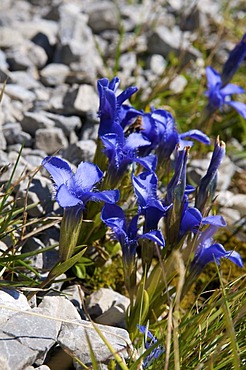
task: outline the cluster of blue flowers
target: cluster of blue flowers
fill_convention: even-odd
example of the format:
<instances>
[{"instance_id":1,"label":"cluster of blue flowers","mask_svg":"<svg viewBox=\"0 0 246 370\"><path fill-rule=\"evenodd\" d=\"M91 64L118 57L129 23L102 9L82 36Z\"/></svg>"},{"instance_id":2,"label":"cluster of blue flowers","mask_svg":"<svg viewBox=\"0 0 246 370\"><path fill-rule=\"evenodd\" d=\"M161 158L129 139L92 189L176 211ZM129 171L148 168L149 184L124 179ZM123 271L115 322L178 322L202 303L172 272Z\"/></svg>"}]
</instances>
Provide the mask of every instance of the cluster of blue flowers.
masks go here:
<instances>
[{"instance_id":1,"label":"cluster of blue flowers","mask_svg":"<svg viewBox=\"0 0 246 370\"><path fill-rule=\"evenodd\" d=\"M94 191L94 186L102 180L104 173L93 163L81 163L74 174L66 161L56 157L48 157L43 160L43 164L53 178L57 189L56 198L62 208L76 207L83 210L88 201L105 201L101 214L102 221L113 230L116 238L121 244L124 262L127 263L135 257L139 238L146 238L164 247L165 241L162 233L158 228L158 224L161 218L165 217L166 229L166 237L169 247L177 244L188 232L199 233L195 255L192 265L203 267L209 262L214 260L218 263L221 257L226 257L242 267L241 257L234 251L226 252L220 244L213 244L211 237L219 227L225 226L225 221L220 216L213 216L201 217L206 211L207 200L211 200L215 190L217 170L225 154L225 145L217 139L215 145L213 155L207 173L200 183L195 200L195 207L189 207L188 195L193 192L194 188L186 184L186 166L189 149L193 142L184 140L188 137L206 144L210 143L209 138L199 130L192 130L182 134L178 133L174 119L170 113L161 109L152 109L152 113L145 113L123 103L138 89L131 87L116 96L117 89L119 85L119 80L116 76L112 81L104 78L98 81L98 88L100 100L100 106L99 110L100 122L99 134L104 146L104 152L108 159L107 174L109 178L108 186L113 187L119 186L124 174L130 175L138 206L138 212L129 223L121 206L114 204L120 200L120 190L112 190ZM168 164L173 153L176 157L173 177L167 185L165 198L159 199L157 194L158 186L158 178L155 172L157 164L161 167ZM138 232L138 220L140 216L144 216L143 233ZM140 128L133 132L127 129L133 127L136 120L140 120ZM144 171L136 175L134 171L136 164L140 164ZM208 225L204 231L202 225ZM171 220L175 216L175 223Z\"/></svg>"},{"instance_id":2,"label":"cluster of blue flowers","mask_svg":"<svg viewBox=\"0 0 246 370\"><path fill-rule=\"evenodd\" d=\"M99 128L100 150L100 160L95 160L96 164L83 162L74 173L67 162L57 157L46 157L42 163L52 177L55 183L57 203L67 211L73 209L72 216L81 217L88 201L101 201L105 203L100 212L101 221L111 229L122 248L123 262L126 274L131 273L129 266L133 269L137 258L137 248L143 239L149 241L143 245L142 254L147 244L153 247L154 243L159 244L163 259L177 246L182 246L188 235L193 237L193 248L189 265L190 271L197 276L208 263L213 261L219 264L221 258L227 258L239 266L243 266L242 259L236 251L226 251L222 245L214 242L213 237L218 229L227 225L222 216L209 216L209 207L214 196L218 169L225 155L225 144L216 137L212 158L206 174L202 179L197 189L187 184L186 177L186 169L189 152L195 140L207 145L211 143L209 137L199 130L194 129L184 133L178 132L176 123L171 113L165 110L152 108L148 113L136 109L126 102L138 89L132 86L117 95L120 81L116 76L110 81L103 77L98 82L100 124ZM231 53L221 75L211 67L207 68L208 89L206 93L208 97L208 109L212 112L226 104L231 105L246 119L246 104L230 100L231 94L243 93L243 89L235 85L228 83L246 54L246 34ZM153 354L156 359L162 351L158 346ZM130 201L133 210L128 213L126 200ZM163 219L164 227L160 231L159 222ZM124 188L125 181L129 190L127 194ZM148 357L145 366L150 362ZM194 193L192 204L190 199ZM145 327L139 327L142 332ZM99 162L103 172L98 166ZM170 172L172 177L168 179Z\"/></svg>"}]
</instances>

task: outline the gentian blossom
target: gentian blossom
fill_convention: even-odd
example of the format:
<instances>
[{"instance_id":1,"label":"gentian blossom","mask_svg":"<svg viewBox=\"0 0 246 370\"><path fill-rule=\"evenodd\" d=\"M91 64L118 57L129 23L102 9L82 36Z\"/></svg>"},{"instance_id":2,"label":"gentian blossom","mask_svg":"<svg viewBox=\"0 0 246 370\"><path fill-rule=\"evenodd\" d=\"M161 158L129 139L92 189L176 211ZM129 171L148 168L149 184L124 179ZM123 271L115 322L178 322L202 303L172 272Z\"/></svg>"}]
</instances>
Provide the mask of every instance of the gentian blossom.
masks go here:
<instances>
[{"instance_id":1,"label":"gentian blossom","mask_svg":"<svg viewBox=\"0 0 246 370\"><path fill-rule=\"evenodd\" d=\"M215 222L209 224L206 229L201 232L196 241L195 250L195 255L193 260L191 264L191 270L195 275L200 273L205 266L209 263L215 261L219 266L221 258L227 258L238 266L243 268L243 262L241 257L239 253L235 251L226 251L222 245L218 243L214 243L213 239L213 235L216 233L219 228L226 225L225 220L221 217L217 218Z\"/></svg>"},{"instance_id":2,"label":"gentian blossom","mask_svg":"<svg viewBox=\"0 0 246 370\"><path fill-rule=\"evenodd\" d=\"M179 236L181 239L187 232L197 233L202 226L212 224L210 225L215 225L224 226L224 224L221 220L221 216L217 215L203 217L200 211L195 207L188 207L188 199L184 204L184 208L182 214L182 216L180 225Z\"/></svg>"},{"instance_id":3,"label":"gentian blossom","mask_svg":"<svg viewBox=\"0 0 246 370\"><path fill-rule=\"evenodd\" d=\"M172 153L178 144L182 148L193 145L193 141L187 141L184 139L188 138L196 140L201 142L205 144L210 144L210 140L207 135L200 131L195 129L179 134L178 132L176 123L171 113L166 111L162 109L155 109L153 108L151 113L147 113L142 116L142 128L141 133L151 142L151 146L146 148L146 150L156 148L159 161L162 165L166 163L169 159Z\"/></svg>"},{"instance_id":4,"label":"gentian blossom","mask_svg":"<svg viewBox=\"0 0 246 370\"><path fill-rule=\"evenodd\" d=\"M135 258L136 250L138 243L138 239L148 239L158 243L160 246L164 246L164 240L162 235L159 230L153 230L149 232L142 234L138 234L138 221L139 215L134 216L128 225L127 224L126 217L124 211L118 206L114 204L105 204L102 210L101 214L101 218L104 223L113 230L115 237L120 243L122 250L123 255L123 259L125 263L129 263Z\"/></svg>"},{"instance_id":5,"label":"gentian blossom","mask_svg":"<svg viewBox=\"0 0 246 370\"><path fill-rule=\"evenodd\" d=\"M231 100L231 96L234 94L240 94L245 92L244 89L234 84L229 83L224 86L222 80L221 76L216 70L211 67L206 67L207 85L208 89L205 93L209 100L208 107L207 107L209 111L214 112L217 108L222 109L223 105L228 105L232 107L237 110L242 117L246 119L246 104L239 102Z\"/></svg>"},{"instance_id":6,"label":"gentian blossom","mask_svg":"<svg viewBox=\"0 0 246 370\"><path fill-rule=\"evenodd\" d=\"M114 203L118 201L119 197L119 191L117 190L93 191L94 185L102 179L103 175L102 171L94 164L86 162L81 162L76 172L74 173L67 162L57 157L46 157L42 162L42 164L50 174L55 182L56 194L56 200L62 208L68 208L77 206L81 210L85 209L85 204L89 201L103 201L109 203Z\"/></svg>"},{"instance_id":7,"label":"gentian blossom","mask_svg":"<svg viewBox=\"0 0 246 370\"><path fill-rule=\"evenodd\" d=\"M144 369L145 369L150 366L153 362L155 360L161 356L164 352L165 351L163 346L162 345L158 345L152 350L150 354L145 357L142 365ZM137 327L140 331L142 333L146 335L150 340L150 341L145 340L145 349L147 350L153 346L158 341L157 339L145 326L141 325L137 325Z\"/></svg>"},{"instance_id":8,"label":"gentian blossom","mask_svg":"<svg viewBox=\"0 0 246 370\"><path fill-rule=\"evenodd\" d=\"M100 103L99 106L99 115L100 119L99 136L101 136L110 133L118 133L120 129L124 128L128 123L141 114L141 113L134 108L128 105L123 103L133 95L137 91L137 87L130 87L125 90L120 94L116 97L116 93L120 83L119 77L115 77L110 81L106 78L99 79L97 83Z\"/></svg>"}]
</instances>

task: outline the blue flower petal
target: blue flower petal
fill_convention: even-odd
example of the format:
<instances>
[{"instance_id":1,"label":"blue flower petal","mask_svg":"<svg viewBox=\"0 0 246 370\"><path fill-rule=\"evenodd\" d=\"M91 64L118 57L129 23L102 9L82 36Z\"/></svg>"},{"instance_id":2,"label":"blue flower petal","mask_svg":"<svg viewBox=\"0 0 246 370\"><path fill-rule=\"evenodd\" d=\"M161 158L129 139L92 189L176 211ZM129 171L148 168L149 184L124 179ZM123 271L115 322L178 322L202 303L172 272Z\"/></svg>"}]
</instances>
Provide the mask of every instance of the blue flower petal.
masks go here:
<instances>
[{"instance_id":1,"label":"blue flower petal","mask_svg":"<svg viewBox=\"0 0 246 370\"><path fill-rule=\"evenodd\" d=\"M238 266L242 268L244 266L243 261L239 253L235 251L228 251L226 257L228 259L234 263Z\"/></svg>"},{"instance_id":2,"label":"blue flower petal","mask_svg":"<svg viewBox=\"0 0 246 370\"><path fill-rule=\"evenodd\" d=\"M128 150L135 150L139 148L139 147L146 146L150 145L150 143L147 139L142 136L142 134L136 133L132 133L126 138L125 149Z\"/></svg>"},{"instance_id":3,"label":"blue flower petal","mask_svg":"<svg viewBox=\"0 0 246 370\"><path fill-rule=\"evenodd\" d=\"M202 223L205 225L206 224L212 225L218 227L222 227L226 226L226 222L224 218L223 217L219 215L214 215L216 216L208 216L202 219Z\"/></svg>"},{"instance_id":4,"label":"blue flower petal","mask_svg":"<svg viewBox=\"0 0 246 370\"><path fill-rule=\"evenodd\" d=\"M112 203L112 204L118 201L120 196L120 194L119 190L104 190L106 191L94 192L90 192L90 200L97 201L103 201L108 203Z\"/></svg>"},{"instance_id":5,"label":"blue flower petal","mask_svg":"<svg viewBox=\"0 0 246 370\"><path fill-rule=\"evenodd\" d=\"M74 176L75 181L78 187L79 187L84 191L90 191L95 184L100 181L103 175L102 171L95 165L91 163L87 162L81 162L79 165L77 170Z\"/></svg>"},{"instance_id":6,"label":"blue flower petal","mask_svg":"<svg viewBox=\"0 0 246 370\"><path fill-rule=\"evenodd\" d=\"M84 208L84 204L81 199L78 198L70 192L66 185L61 185L58 189L57 191L56 198L57 201L62 208L71 207L73 207L77 205L81 205L82 208Z\"/></svg>"},{"instance_id":7,"label":"blue flower petal","mask_svg":"<svg viewBox=\"0 0 246 370\"><path fill-rule=\"evenodd\" d=\"M179 138L182 139L186 138L188 137L196 140L201 142L205 144L210 144L210 140L208 136L201 131L196 129L193 129L181 134L179 134Z\"/></svg>"},{"instance_id":8,"label":"blue flower petal","mask_svg":"<svg viewBox=\"0 0 246 370\"><path fill-rule=\"evenodd\" d=\"M124 101L128 99L139 89L136 87L130 87L128 88L121 93L117 98L117 104L120 105L124 103L122 102L126 102Z\"/></svg>"},{"instance_id":9,"label":"blue flower petal","mask_svg":"<svg viewBox=\"0 0 246 370\"><path fill-rule=\"evenodd\" d=\"M220 90L221 94L224 96L234 94L240 94L245 92L245 90L241 87L234 84L228 84Z\"/></svg>"},{"instance_id":10,"label":"blue flower petal","mask_svg":"<svg viewBox=\"0 0 246 370\"><path fill-rule=\"evenodd\" d=\"M196 261L195 263L202 268L209 263L215 261L219 266L220 262L220 258L227 258L233 262L240 267L243 267L243 262L240 255L237 252L233 251L226 251L224 247L220 244L216 243L217 244L213 244L206 248L202 248L199 253L199 255L195 257Z\"/></svg>"},{"instance_id":11,"label":"blue flower petal","mask_svg":"<svg viewBox=\"0 0 246 370\"><path fill-rule=\"evenodd\" d=\"M229 101L231 102L227 102L225 103L231 106L238 111L239 114L245 119L246 119L246 104L242 103L243 102Z\"/></svg>"},{"instance_id":12,"label":"blue flower petal","mask_svg":"<svg viewBox=\"0 0 246 370\"><path fill-rule=\"evenodd\" d=\"M161 246L163 247L165 246L165 242L162 234L161 231L157 230L152 230L152 231L145 233L141 236L138 238L146 238L155 242Z\"/></svg>"},{"instance_id":13,"label":"blue flower petal","mask_svg":"<svg viewBox=\"0 0 246 370\"><path fill-rule=\"evenodd\" d=\"M219 73L216 70L209 66L209 67L206 68L207 83L208 87L209 90L213 89L216 85L221 85L221 77Z\"/></svg>"},{"instance_id":14,"label":"blue flower petal","mask_svg":"<svg viewBox=\"0 0 246 370\"><path fill-rule=\"evenodd\" d=\"M145 168L150 171L155 171L156 169L157 163L157 159L156 155L152 154L149 155L144 157L141 157L135 158L135 161L141 165Z\"/></svg>"},{"instance_id":15,"label":"blue flower petal","mask_svg":"<svg viewBox=\"0 0 246 370\"><path fill-rule=\"evenodd\" d=\"M46 157L42 162L42 164L47 171L49 172L53 179L57 187L62 186L60 185L64 184L70 180L73 175L73 173L70 167L67 162L57 157Z\"/></svg>"},{"instance_id":16,"label":"blue flower petal","mask_svg":"<svg viewBox=\"0 0 246 370\"><path fill-rule=\"evenodd\" d=\"M115 92L116 92L120 84L120 80L117 76L113 78L108 84L109 89Z\"/></svg>"}]
</instances>

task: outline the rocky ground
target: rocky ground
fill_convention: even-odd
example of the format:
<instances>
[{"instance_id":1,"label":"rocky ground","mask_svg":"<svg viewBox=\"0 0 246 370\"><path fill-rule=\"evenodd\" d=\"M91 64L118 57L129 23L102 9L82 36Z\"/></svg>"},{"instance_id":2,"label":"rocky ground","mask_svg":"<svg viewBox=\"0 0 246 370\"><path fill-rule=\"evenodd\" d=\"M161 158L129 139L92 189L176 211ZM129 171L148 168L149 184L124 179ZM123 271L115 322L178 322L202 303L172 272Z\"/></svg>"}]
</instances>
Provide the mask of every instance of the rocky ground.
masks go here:
<instances>
[{"instance_id":1,"label":"rocky ground","mask_svg":"<svg viewBox=\"0 0 246 370\"><path fill-rule=\"evenodd\" d=\"M192 45L200 31L213 35L209 25L222 22L220 1L207 0L199 1L195 9L189 6L184 9L182 0L150 1L130 1L58 0L50 1L0 0L0 87L7 80L0 108L0 163L1 171L0 182L3 186L9 179L23 142L24 146L12 183L20 177L37 169L44 157L57 151L63 158L76 165L82 161L92 161L95 150L98 125L98 98L95 84L99 77L106 76L114 69L118 44L121 37L121 54L118 61L118 74L123 86L133 84L148 91L150 85L159 79L166 67L166 59L170 52L179 53L180 47L185 50L186 61L192 61L198 65L201 60L201 52ZM30 370L37 367L41 370L55 369L54 364L49 368L50 352L59 354L59 348L77 357L86 364L90 364L89 350L85 335L85 329L95 347L98 362L107 363L110 354L93 330L83 313L81 292L75 284L70 292L64 292L64 296L46 296L38 307L31 307L22 293L8 289L0 291L0 303L14 310L0 308L0 369ZM131 346L128 334L124 327L124 314L129 300L110 290L104 289L90 296L86 303L88 312L95 321L106 326L101 327L115 349L121 351L122 357L127 357L126 342ZM246 163L227 156L220 171L217 202L230 225L245 220L246 208L246 191L231 188L232 178L243 179L246 173ZM29 217L40 217L53 211L50 192L52 181L40 170L33 179L28 194L28 204L39 203L28 211ZM23 248L24 252L51 245L59 240L59 230L54 226L44 234L29 239ZM36 268L47 270L57 261L56 251L39 254L34 263ZM190 162L190 176L195 179L203 174L209 164L209 158ZM18 207L24 204L28 182L28 177L17 185L13 194L18 200ZM187 82L183 76L177 76L171 87L174 94L181 92ZM232 46L229 42L220 46L218 57L223 61ZM6 238L0 242L2 252L10 246L11 240ZM139 66L137 62L142 55L146 64ZM69 364L55 367L60 370L69 368ZM213 37L209 37L208 46L212 48ZM75 362L75 369L83 368ZM236 142L237 149L243 148Z\"/></svg>"}]
</instances>

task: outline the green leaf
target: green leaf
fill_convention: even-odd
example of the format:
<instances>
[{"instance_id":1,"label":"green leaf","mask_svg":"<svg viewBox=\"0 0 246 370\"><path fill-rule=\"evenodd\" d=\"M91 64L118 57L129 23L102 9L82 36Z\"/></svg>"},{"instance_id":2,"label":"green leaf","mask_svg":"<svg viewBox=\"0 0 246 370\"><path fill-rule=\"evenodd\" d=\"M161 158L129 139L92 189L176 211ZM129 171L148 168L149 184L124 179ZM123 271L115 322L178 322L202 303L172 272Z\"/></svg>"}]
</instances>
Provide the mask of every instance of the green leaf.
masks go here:
<instances>
[{"instance_id":1,"label":"green leaf","mask_svg":"<svg viewBox=\"0 0 246 370\"><path fill-rule=\"evenodd\" d=\"M67 260L63 262L59 262L56 266L53 267L48 276L53 278L58 276L64 273L68 270L73 266L74 266L76 262L78 262L85 252L87 248L85 247L84 249L73 256Z\"/></svg>"}]
</instances>

